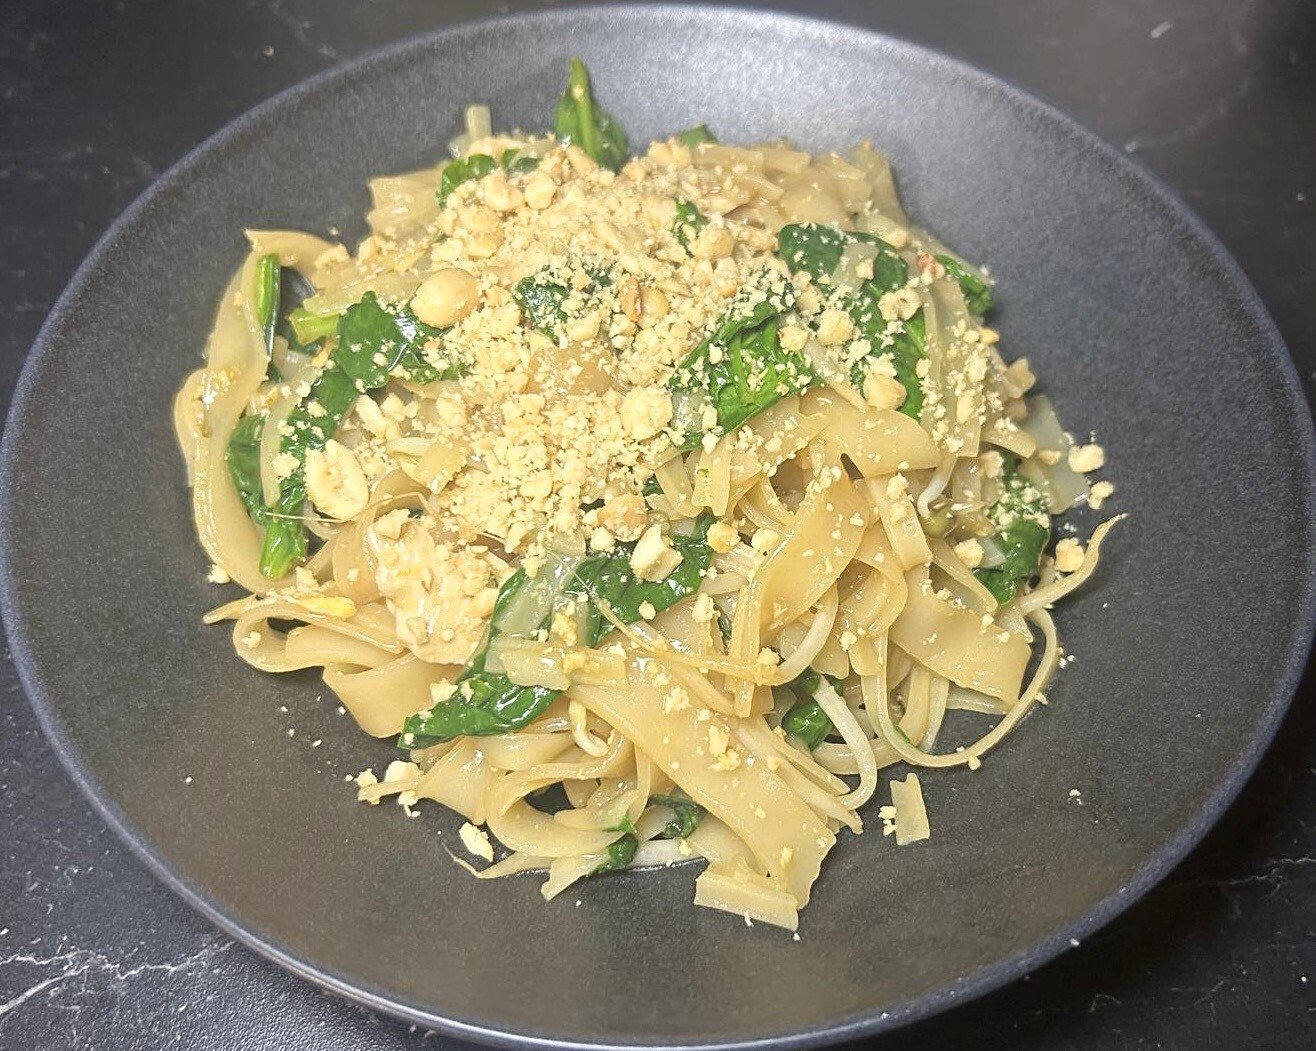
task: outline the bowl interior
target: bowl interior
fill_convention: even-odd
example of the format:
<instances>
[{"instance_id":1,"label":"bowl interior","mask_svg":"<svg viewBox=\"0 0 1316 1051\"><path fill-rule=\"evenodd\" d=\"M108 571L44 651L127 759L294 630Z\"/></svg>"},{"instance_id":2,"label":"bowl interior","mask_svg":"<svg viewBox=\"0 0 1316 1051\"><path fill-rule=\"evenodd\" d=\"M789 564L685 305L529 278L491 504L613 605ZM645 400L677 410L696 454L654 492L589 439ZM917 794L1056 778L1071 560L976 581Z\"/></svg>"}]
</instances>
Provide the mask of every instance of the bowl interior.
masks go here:
<instances>
[{"instance_id":1,"label":"bowl interior","mask_svg":"<svg viewBox=\"0 0 1316 1051\"><path fill-rule=\"evenodd\" d=\"M1309 636L1312 586L1311 435L1282 345L1246 283L1210 236L1146 176L1054 112L995 80L944 58L855 30L759 14L634 7L489 22L410 42L324 76L245 117L171 172L113 229L54 312L25 374L5 438L4 606L21 671L61 754L108 815L172 886L222 924L300 973L382 1008L465 1035L609 1044L702 1043L834 1037L894 1024L1016 975L1122 908L1188 848L1248 773L1286 701ZM804 915L799 939L691 906L694 869L607 877L545 905L534 877L477 883L448 858L458 821L432 810L411 821L395 806L361 807L343 777L393 756L391 746L361 737L314 675L266 677L235 659L225 628L203 628L199 615L220 600L196 540L168 417L171 395L198 359L217 296L241 256L243 227L285 226L360 235L368 176L434 162L470 100L491 104L497 125L546 127L571 53L589 61L600 98L638 144L703 119L730 142L785 136L816 150L869 139L892 156L909 211L949 243L993 268L1006 357L1027 355L1070 429L1105 443L1118 491L1112 507L1133 516L1113 537L1097 581L1057 615L1073 661L1040 709L979 772L925 776L932 840L897 850L868 809L869 835L842 838Z\"/></svg>"}]
</instances>

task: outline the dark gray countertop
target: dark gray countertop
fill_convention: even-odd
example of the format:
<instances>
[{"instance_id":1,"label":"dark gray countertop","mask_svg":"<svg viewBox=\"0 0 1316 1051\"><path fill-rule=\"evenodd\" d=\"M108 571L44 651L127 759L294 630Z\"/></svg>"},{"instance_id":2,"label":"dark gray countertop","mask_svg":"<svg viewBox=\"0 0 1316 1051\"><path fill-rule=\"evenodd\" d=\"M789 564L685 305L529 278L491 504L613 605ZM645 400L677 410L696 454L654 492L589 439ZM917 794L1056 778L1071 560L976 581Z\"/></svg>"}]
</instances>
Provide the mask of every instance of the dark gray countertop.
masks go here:
<instances>
[{"instance_id":1,"label":"dark gray countertop","mask_svg":"<svg viewBox=\"0 0 1316 1051\"><path fill-rule=\"evenodd\" d=\"M1157 172L1206 219L1254 280L1292 349L1310 399L1316 374L1316 5L1302 0L1168 0L870 3L769 4L860 23L942 49L1009 78L1069 111ZM64 4L9 0L0 7L0 396L5 403L41 320L77 264L114 216L184 152L252 105L317 70L400 37L475 15L551 5L411 0L241 0ZM442 1041L329 998L229 941L169 894L110 833L70 783L45 744L6 655L0 681L0 1048L410 1048ZM1310 1046L1316 1041L1316 834L1307 816L1316 810L1316 720L1310 674L1274 748L1224 820L1166 882L1098 936L1020 983L880 1042L885 1046L1016 1048Z\"/></svg>"}]
</instances>

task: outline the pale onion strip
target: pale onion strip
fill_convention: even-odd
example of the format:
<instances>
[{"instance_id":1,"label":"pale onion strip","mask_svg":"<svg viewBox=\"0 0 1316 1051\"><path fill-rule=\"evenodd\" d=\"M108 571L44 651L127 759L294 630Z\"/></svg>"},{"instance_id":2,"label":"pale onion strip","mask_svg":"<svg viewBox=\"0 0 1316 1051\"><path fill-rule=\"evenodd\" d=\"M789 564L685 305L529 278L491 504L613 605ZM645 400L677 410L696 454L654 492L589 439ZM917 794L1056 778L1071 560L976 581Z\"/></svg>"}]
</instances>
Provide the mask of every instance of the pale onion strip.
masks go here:
<instances>
[{"instance_id":1,"label":"pale onion strip","mask_svg":"<svg viewBox=\"0 0 1316 1051\"><path fill-rule=\"evenodd\" d=\"M719 518L726 515L730 503L731 491L731 461L736 439L735 433L722 436L711 449L702 451L690 457L690 469L693 473L692 493L691 502L698 508L708 507Z\"/></svg>"},{"instance_id":2,"label":"pale onion strip","mask_svg":"<svg viewBox=\"0 0 1316 1051\"><path fill-rule=\"evenodd\" d=\"M813 698L827 715L854 757L858 768L859 785L851 792L837 801L851 809L857 809L870 799L878 786L878 770L872 747L867 736L852 712L827 680L823 679Z\"/></svg>"},{"instance_id":3,"label":"pale onion strip","mask_svg":"<svg viewBox=\"0 0 1316 1051\"><path fill-rule=\"evenodd\" d=\"M947 710L948 698L951 682L942 676L934 676L929 688L929 703L926 727L920 745L926 752L934 746Z\"/></svg>"},{"instance_id":4,"label":"pale onion strip","mask_svg":"<svg viewBox=\"0 0 1316 1051\"><path fill-rule=\"evenodd\" d=\"M586 877L600 865L607 861L607 855L601 853L586 856L564 857L555 857L549 865L549 877L541 887L541 893L545 900L551 900L579 880Z\"/></svg>"},{"instance_id":5,"label":"pale onion strip","mask_svg":"<svg viewBox=\"0 0 1316 1051\"><path fill-rule=\"evenodd\" d=\"M515 852L481 870L475 868L471 863L449 851L450 857L470 874L480 879L496 879L531 871L541 871L549 868L552 859L523 854Z\"/></svg>"},{"instance_id":6,"label":"pale onion strip","mask_svg":"<svg viewBox=\"0 0 1316 1051\"><path fill-rule=\"evenodd\" d=\"M1074 591L1089 579L1099 563L1100 547L1105 538L1116 523L1128 516L1118 515L1097 526L1088 544L1081 566L1073 573L1058 579L1053 583L1036 589L1022 596L1017 602L1018 611L1025 616L1039 609L1048 608L1056 601Z\"/></svg>"},{"instance_id":7,"label":"pale onion strip","mask_svg":"<svg viewBox=\"0 0 1316 1051\"><path fill-rule=\"evenodd\" d=\"M640 844L631 863L631 867L670 866L689 859L681 853L681 842L675 839L645 841Z\"/></svg>"}]
</instances>

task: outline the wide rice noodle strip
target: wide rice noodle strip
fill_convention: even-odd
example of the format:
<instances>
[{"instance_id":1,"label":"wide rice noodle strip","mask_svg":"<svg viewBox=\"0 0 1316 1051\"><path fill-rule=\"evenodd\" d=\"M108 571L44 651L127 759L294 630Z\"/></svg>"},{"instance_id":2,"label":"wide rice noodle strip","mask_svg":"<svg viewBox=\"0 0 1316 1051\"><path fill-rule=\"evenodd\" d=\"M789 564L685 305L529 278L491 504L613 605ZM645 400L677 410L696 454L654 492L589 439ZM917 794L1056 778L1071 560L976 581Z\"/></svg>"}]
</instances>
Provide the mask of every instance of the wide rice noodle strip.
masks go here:
<instances>
[{"instance_id":1,"label":"wide rice noodle strip","mask_svg":"<svg viewBox=\"0 0 1316 1051\"><path fill-rule=\"evenodd\" d=\"M403 656L377 667L361 671L349 665L326 665L323 675L325 683L336 693L363 731L376 737L387 737L399 734L405 721L410 715L429 708L432 704L430 686L449 681L456 671L453 667L428 663L408 653Z\"/></svg>"},{"instance_id":2,"label":"wide rice noodle strip","mask_svg":"<svg viewBox=\"0 0 1316 1051\"><path fill-rule=\"evenodd\" d=\"M272 584L258 569L262 534L251 519L234 486L225 459L230 436L247 403L264 380L268 362L263 330L255 314L255 281L259 255L251 252L222 295L207 350L207 364L200 381L183 390L180 398L192 391L198 395L196 425L189 429L192 446L189 458L193 471L193 511L199 540L212 561L249 592L265 593ZM175 416L186 416L186 411L176 408Z\"/></svg>"},{"instance_id":3,"label":"wide rice noodle strip","mask_svg":"<svg viewBox=\"0 0 1316 1051\"><path fill-rule=\"evenodd\" d=\"M849 788L846 784L833 776L807 752L797 748L768 730L761 717L740 720L736 738L755 755L757 762L765 762L771 767L771 757L778 760L774 772L821 818L845 825L857 834L862 830L862 823L856 812L840 800ZM746 730L756 725L762 729Z\"/></svg>"},{"instance_id":4,"label":"wide rice noodle strip","mask_svg":"<svg viewBox=\"0 0 1316 1051\"><path fill-rule=\"evenodd\" d=\"M186 467L188 486L194 485L195 461L202 439L205 414L204 407L200 399L207 374L205 367L191 372L175 397L172 408L172 415L175 433Z\"/></svg>"},{"instance_id":5,"label":"wide rice noodle strip","mask_svg":"<svg viewBox=\"0 0 1316 1051\"><path fill-rule=\"evenodd\" d=\"M686 843L711 863L728 865L743 862L756 871L763 871L746 845L729 827L715 817L706 814L700 820Z\"/></svg>"},{"instance_id":6,"label":"wide rice noodle strip","mask_svg":"<svg viewBox=\"0 0 1316 1051\"><path fill-rule=\"evenodd\" d=\"M835 841L824 822L764 763L743 763L733 771L716 769L709 754L710 728L719 724L730 733L731 728L720 715L701 722L697 705L666 714L663 710L664 689L653 680L658 671L653 661L632 658L631 685L626 691L583 685L572 690L583 702L627 737L693 799L735 831L770 875L777 876L802 905L806 903L810 886L817 877L822 859ZM759 812L770 816L770 821L758 816Z\"/></svg>"},{"instance_id":7,"label":"wide rice noodle strip","mask_svg":"<svg viewBox=\"0 0 1316 1051\"><path fill-rule=\"evenodd\" d=\"M786 764L795 767L806 779L829 795L838 796L845 794L849 789L846 783L835 777L817 763L809 752L792 744L787 738L772 731L763 717L754 717L740 720L737 729L737 737L748 750L779 772L785 767L775 760L784 760Z\"/></svg>"},{"instance_id":8,"label":"wide rice noodle strip","mask_svg":"<svg viewBox=\"0 0 1316 1051\"><path fill-rule=\"evenodd\" d=\"M973 764L1008 735L1038 699L1058 668L1060 651L1054 623L1049 614L1039 609L1030 614L1030 620L1042 630L1045 646L1041 659L1031 682L1018 701L991 731L963 750L945 754L934 754L909 744L896 732L888 711L878 710L879 735L905 761L915 765L941 768Z\"/></svg>"},{"instance_id":9,"label":"wide rice noodle strip","mask_svg":"<svg viewBox=\"0 0 1316 1051\"><path fill-rule=\"evenodd\" d=\"M836 623L837 630L841 632L849 631L859 637L884 635L903 609L907 596L907 585L903 575L879 567L867 574L859 585L841 602Z\"/></svg>"},{"instance_id":10,"label":"wide rice noodle strip","mask_svg":"<svg viewBox=\"0 0 1316 1051\"><path fill-rule=\"evenodd\" d=\"M865 488L886 532L892 555L901 568L906 570L931 562L931 553L911 496L899 486L890 487L880 480L860 482Z\"/></svg>"},{"instance_id":11,"label":"wide rice noodle strip","mask_svg":"<svg viewBox=\"0 0 1316 1051\"><path fill-rule=\"evenodd\" d=\"M286 636L268 625L271 620L293 620L316 625L326 630L369 645L387 655L400 653L402 648L395 638L393 619L381 605L373 604L358 608L353 616L345 619L313 611L296 602L281 599L250 604L234 620L233 643L240 657L255 667L268 672L283 672L297 670L322 662L301 663L287 653Z\"/></svg>"},{"instance_id":12,"label":"wide rice noodle strip","mask_svg":"<svg viewBox=\"0 0 1316 1051\"><path fill-rule=\"evenodd\" d=\"M285 642L284 657L290 666L284 670L331 665L355 665L364 668L378 667L393 659L397 655L371 642L345 635L340 632L314 624L308 624L288 631Z\"/></svg>"},{"instance_id":13,"label":"wide rice noodle strip","mask_svg":"<svg viewBox=\"0 0 1316 1051\"><path fill-rule=\"evenodd\" d=\"M527 729L518 732L481 738L478 743L492 768L505 772L522 771L554 761L573 745L571 734L562 732L540 733Z\"/></svg>"},{"instance_id":14,"label":"wide rice noodle strip","mask_svg":"<svg viewBox=\"0 0 1316 1051\"><path fill-rule=\"evenodd\" d=\"M863 170L867 175L871 189L869 199L872 209L904 228L908 228L911 224L901 204L888 157L864 143L850 151L849 158L853 164Z\"/></svg>"},{"instance_id":15,"label":"wide rice noodle strip","mask_svg":"<svg viewBox=\"0 0 1316 1051\"><path fill-rule=\"evenodd\" d=\"M457 743L418 776L381 782L360 788L358 795L363 801L376 802L389 795L408 793L438 802L478 824L485 821L485 800L493 772L478 742L472 738Z\"/></svg>"},{"instance_id":16,"label":"wide rice noodle strip","mask_svg":"<svg viewBox=\"0 0 1316 1051\"><path fill-rule=\"evenodd\" d=\"M1011 702L1018 697L1023 675L1030 657L1030 648L1025 640L994 625L984 625L978 615L934 595L925 567L910 571L907 580L909 591L907 605L890 629L890 640L927 668L965 687Z\"/></svg>"},{"instance_id":17,"label":"wide rice noodle strip","mask_svg":"<svg viewBox=\"0 0 1316 1051\"><path fill-rule=\"evenodd\" d=\"M916 421L894 410L858 409L829 391L814 390L801 397L801 409L827 421L819 436L834 457L844 456L854 463L865 478L885 477L900 471L935 467L940 463L942 455L926 431Z\"/></svg>"},{"instance_id":18,"label":"wide rice noodle strip","mask_svg":"<svg viewBox=\"0 0 1316 1051\"><path fill-rule=\"evenodd\" d=\"M853 484L840 468L830 468L830 483L819 479L812 483L796 514L790 531L767 555L757 574L764 586L760 615L763 627L771 632L803 615L830 589L854 557L870 517L869 509Z\"/></svg>"},{"instance_id":19,"label":"wide rice noodle strip","mask_svg":"<svg viewBox=\"0 0 1316 1051\"><path fill-rule=\"evenodd\" d=\"M414 790L418 797L436 801L477 824L483 823L486 817L485 802L494 775L478 742L473 740L462 740L425 772Z\"/></svg>"},{"instance_id":20,"label":"wide rice noodle strip","mask_svg":"<svg viewBox=\"0 0 1316 1051\"><path fill-rule=\"evenodd\" d=\"M791 894L767 878L739 868L725 868L711 864L696 880L695 904L718 909L740 915L794 931L798 926L798 902Z\"/></svg>"},{"instance_id":21,"label":"wide rice noodle strip","mask_svg":"<svg viewBox=\"0 0 1316 1051\"><path fill-rule=\"evenodd\" d=\"M870 742L855 716L828 681L824 679L815 694L815 700L827 715L855 758L860 784L852 791L838 801L851 809L857 809L871 798L878 785L878 769Z\"/></svg>"},{"instance_id":22,"label":"wide rice noodle strip","mask_svg":"<svg viewBox=\"0 0 1316 1051\"><path fill-rule=\"evenodd\" d=\"M571 828L529 805L523 798L531 792L559 781L581 781L609 776L626 768L631 760L631 742L617 734L613 749L604 757L581 756L578 762L565 761L547 764L503 775L495 781L487 796L487 823L490 830L507 849L549 858L570 857L603 853L611 842L618 838L619 832Z\"/></svg>"},{"instance_id":23,"label":"wide rice noodle strip","mask_svg":"<svg viewBox=\"0 0 1316 1051\"><path fill-rule=\"evenodd\" d=\"M632 754L631 743L621 734L613 734L609 743L609 751L602 756L593 756L577 751L568 752L556 761L532 766L512 773L500 780L498 788L490 800L491 811L501 812L512 807L517 801L541 789L560 781L578 781L595 780L614 775L626 769Z\"/></svg>"},{"instance_id":24,"label":"wide rice noodle strip","mask_svg":"<svg viewBox=\"0 0 1316 1051\"><path fill-rule=\"evenodd\" d=\"M1114 525L1127 516L1118 515L1100 524L1094 531L1087 547L1082 564L1076 571L1049 584L1039 587L1020 598L1017 604L1020 613L1026 616L1034 611L1048 607L1086 582L1095 570L1099 562L1101 544Z\"/></svg>"},{"instance_id":25,"label":"wide rice noodle strip","mask_svg":"<svg viewBox=\"0 0 1316 1051\"><path fill-rule=\"evenodd\" d=\"M928 541L933 564L951 578L967 595L972 601L971 606L978 612L994 612L998 605L996 598L955 554L950 544L942 538L932 536Z\"/></svg>"},{"instance_id":26,"label":"wide rice noodle strip","mask_svg":"<svg viewBox=\"0 0 1316 1051\"><path fill-rule=\"evenodd\" d=\"M731 462L731 502L734 506L752 488L766 480L768 473L794 457L828 425L826 415L808 412L802 398L790 394L779 402L759 413L738 430Z\"/></svg>"}]
</instances>

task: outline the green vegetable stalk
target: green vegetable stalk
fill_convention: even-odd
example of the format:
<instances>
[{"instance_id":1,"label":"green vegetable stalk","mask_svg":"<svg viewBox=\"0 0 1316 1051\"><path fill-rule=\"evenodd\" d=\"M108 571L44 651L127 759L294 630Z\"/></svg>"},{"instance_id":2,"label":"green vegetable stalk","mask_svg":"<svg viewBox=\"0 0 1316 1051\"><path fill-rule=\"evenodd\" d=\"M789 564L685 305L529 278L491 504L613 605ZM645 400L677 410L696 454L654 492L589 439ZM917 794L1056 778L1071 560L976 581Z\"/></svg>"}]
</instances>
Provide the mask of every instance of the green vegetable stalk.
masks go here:
<instances>
[{"instance_id":1,"label":"green vegetable stalk","mask_svg":"<svg viewBox=\"0 0 1316 1051\"><path fill-rule=\"evenodd\" d=\"M628 144L625 134L615 120L595 103L588 72L581 59L571 58L567 90L556 106L554 123L555 135L564 144L575 144L602 166L616 170L627 160Z\"/></svg>"},{"instance_id":2,"label":"green vegetable stalk","mask_svg":"<svg viewBox=\"0 0 1316 1051\"><path fill-rule=\"evenodd\" d=\"M257 265L256 282L255 312L264 334L264 338L267 354L273 350L276 325L279 313L281 266L277 255L267 254L260 258Z\"/></svg>"}]
</instances>

